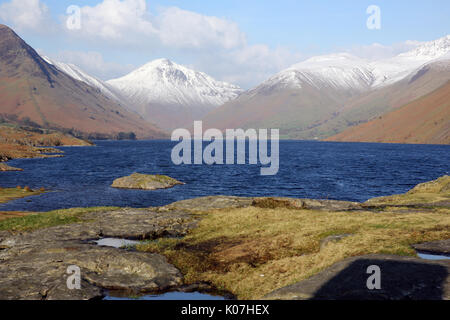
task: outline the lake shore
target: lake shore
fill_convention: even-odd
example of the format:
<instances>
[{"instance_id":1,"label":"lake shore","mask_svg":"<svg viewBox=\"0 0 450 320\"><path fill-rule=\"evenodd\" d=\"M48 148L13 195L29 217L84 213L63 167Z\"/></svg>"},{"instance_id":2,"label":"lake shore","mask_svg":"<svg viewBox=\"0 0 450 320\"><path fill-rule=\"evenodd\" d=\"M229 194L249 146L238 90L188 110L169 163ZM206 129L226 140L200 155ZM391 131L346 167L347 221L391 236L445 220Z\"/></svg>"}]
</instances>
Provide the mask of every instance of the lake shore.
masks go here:
<instances>
[{"instance_id":1,"label":"lake shore","mask_svg":"<svg viewBox=\"0 0 450 320\"><path fill-rule=\"evenodd\" d=\"M21 168L13 168L8 166L4 162L15 159L32 158L40 158L61 157L63 152L61 150L51 147L68 146L91 146L91 142L79 139L67 134L52 130L27 127L23 127L7 124L0 124L0 165L1 163L0 171L21 171Z\"/></svg>"},{"instance_id":2,"label":"lake shore","mask_svg":"<svg viewBox=\"0 0 450 320\"><path fill-rule=\"evenodd\" d=\"M355 274L353 267L367 261L377 261L382 264L388 278L395 277L397 268L402 265L405 272L412 266L417 267L411 276L416 277L421 286L431 290L414 290L414 283L392 279L399 288L408 293L403 296L389 286L382 292L368 292L366 287L360 287L360 299L450 299L449 263L445 261L431 262L418 258L414 244L437 243L434 248L440 250L449 246L450 232L450 177L446 176L432 182L420 185L406 194L374 199L364 203L324 200L277 198L245 198L220 196L199 198L176 202L167 206L144 209L120 208L93 208L60 210L0 221L0 255L4 262L0 268L1 299L91 299L103 297L108 290L123 290L131 295L177 290L187 285L200 287L206 285L219 291L228 292L239 299L313 299L317 298L334 299L344 298L354 288L350 285L325 294L320 290L341 274ZM65 287L67 265L78 265L81 269L83 290L73 292ZM143 241L135 247L115 248L98 246L91 241L105 238L116 238ZM445 271L448 275L436 278L421 276L423 270ZM36 274L44 271L46 277L42 279ZM25 274L19 270L30 270ZM429 292L426 297L421 292Z\"/></svg>"}]
</instances>

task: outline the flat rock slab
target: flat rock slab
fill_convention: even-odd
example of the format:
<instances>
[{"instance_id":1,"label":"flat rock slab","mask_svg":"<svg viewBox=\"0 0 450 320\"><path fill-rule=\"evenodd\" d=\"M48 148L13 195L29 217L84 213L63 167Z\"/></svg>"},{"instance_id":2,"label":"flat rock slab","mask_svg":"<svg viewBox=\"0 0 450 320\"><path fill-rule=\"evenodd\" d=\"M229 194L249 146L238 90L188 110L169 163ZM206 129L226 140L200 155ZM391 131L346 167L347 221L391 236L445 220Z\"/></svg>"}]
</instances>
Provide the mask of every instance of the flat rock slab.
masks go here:
<instances>
[{"instance_id":1,"label":"flat rock slab","mask_svg":"<svg viewBox=\"0 0 450 320\"><path fill-rule=\"evenodd\" d=\"M22 253L15 257L2 262L0 269L1 280L0 285L0 299L68 299L72 300L100 298L103 294L101 289L128 290L132 292L147 292L160 291L182 284L182 275L177 269L168 263L164 257L156 254L149 254L83 244L67 243L60 242L46 247L25 249ZM67 286L67 270L68 266L76 266L80 268L83 284L80 290L70 290Z\"/></svg>"},{"instance_id":2,"label":"flat rock slab","mask_svg":"<svg viewBox=\"0 0 450 320\"><path fill-rule=\"evenodd\" d=\"M274 300L402 300L406 299L419 300L450 300L450 261L428 261L412 257L407 257L387 255L367 255L349 258L337 263L315 276L297 283L277 290L265 296L265 299ZM367 268L373 265L379 266L381 271L381 290L368 290L367 285L367 279L372 275L367 273Z\"/></svg>"},{"instance_id":3,"label":"flat rock slab","mask_svg":"<svg viewBox=\"0 0 450 320\"><path fill-rule=\"evenodd\" d=\"M443 255L450 255L450 239L446 240L440 241L438 241L419 244L413 245L413 248L419 251L432 254Z\"/></svg>"},{"instance_id":4,"label":"flat rock slab","mask_svg":"<svg viewBox=\"0 0 450 320\"><path fill-rule=\"evenodd\" d=\"M72 299L76 300L102 298L105 289L116 290L124 290L134 293L157 292L180 286L183 278L181 273L161 255L93 245L92 240L108 237L139 239L151 239L167 236L184 236L196 223L189 214L181 212L169 212L161 213L140 209L120 209L122 210L87 213L83 218L85 222L48 228L20 234L12 234L8 232L0 232L0 299ZM81 290L68 290L67 285L67 268L74 265L81 269Z\"/></svg>"},{"instance_id":5,"label":"flat rock slab","mask_svg":"<svg viewBox=\"0 0 450 320\"><path fill-rule=\"evenodd\" d=\"M275 209L279 208L296 209L319 210L342 211L362 209L362 205L360 203L344 201L330 200L297 199L293 198L277 197L266 197L262 198L254 198L252 205L256 207L262 208Z\"/></svg>"},{"instance_id":6,"label":"flat rock slab","mask_svg":"<svg viewBox=\"0 0 450 320\"><path fill-rule=\"evenodd\" d=\"M361 204L352 202L329 200L319 200L301 199L277 197L263 198L253 198L229 196L206 196L208 197L203 197L175 202L162 208L171 210L175 209L188 210L198 210L203 211L208 210L230 208L240 208L252 206L271 209L283 208L294 209L319 210L330 210L334 211L357 210L363 208Z\"/></svg>"},{"instance_id":7,"label":"flat rock slab","mask_svg":"<svg viewBox=\"0 0 450 320\"><path fill-rule=\"evenodd\" d=\"M116 188L129 189L152 190L164 189L171 188L177 185L183 185L184 183L170 177L162 175L150 175L135 173L130 176L125 177L117 179L113 182L112 187Z\"/></svg>"},{"instance_id":8,"label":"flat rock slab","mask_svg":"<svg viewBox=\"0 0 450 320\"><path fill-rule=\"evenodd\" d=\"M204 211L217 209L232 208L241 208L251 206L253 199L251 198L246 198L230 196L209 196L179 201L168 205L164 207L160 208L160 210L200 210Z\"/></svg>"}]
</instances>

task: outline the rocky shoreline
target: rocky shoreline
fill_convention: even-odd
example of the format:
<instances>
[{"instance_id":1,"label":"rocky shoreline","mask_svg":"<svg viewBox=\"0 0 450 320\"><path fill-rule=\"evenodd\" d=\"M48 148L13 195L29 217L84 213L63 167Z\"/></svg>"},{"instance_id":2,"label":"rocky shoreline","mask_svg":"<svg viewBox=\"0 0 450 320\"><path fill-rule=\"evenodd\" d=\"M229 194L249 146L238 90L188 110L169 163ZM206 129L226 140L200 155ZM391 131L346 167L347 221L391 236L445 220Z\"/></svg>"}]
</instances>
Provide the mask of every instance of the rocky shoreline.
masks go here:
<instances>
[{"instance_id":1,"label":"rocky shoreline","mask_svg":"<svg viewBox=\"0 0 450 320\"><path fill-rule=\"evenodd\" d=\"M76 299L95 299L102 298L107 290L117 290L127 292L131 295L161 292L183 288L183 275L161 255L126 249L103 247L95 245L92 240L104 238L115 238L147 240L185 236L200 221L191 211L200 208L208 210L227 208L239 208L276 202L281 203L288 201L289 205L299 205L304 208L312 204L321 210L339 209L354 207L354 203L328 201L275 198L242 198L217 196L181 201L162 208L142 209L124 209L89 213L83 216L81 223L59 226L28 232L14 234L5 230L0 232L0 299ZM368 299L437 298L436 293L425 297L423 288L431 285L435 286L437 281L442 281L443 299L450 299L450 280L448 276L437 280L430 276L421 277L420 287L404 293L401 287L373 295L367 290L359 291L345 290L338 286L319 296L313 295L318 289L352 265L360 261L376 261L382 265L390 261L420 266L413 272L416 276L424 271L433 269L446 270L450 275L450 261L430 262L410 257L374 255L351 258L341 262L313 278L266 295L266 299L308 299L319 298L330 299L349 298ZM67 274L66 270L69 265L76 265L81 268L82 280L82 290L69 290L66 285ZM448 241L427 244L442 252L448 252L450 246ZM351 277L354 272L348 271L347 277ZM402 279L410 279L410 275L406 274ZM348 279L348 284L355 283Z\"/></svg>"},{"instance_id":2,"label":"rocky shoreline","mask_svg":"<svg viewBox=\"0 0 450 320\"><path fill-rule=\"evenodd\" d=\"M335 215L366 211L377 216L385 202L379 202L377 207L373 202L359 203L339 201L280 198L246 198L223 196L214 196L181 201L163 207L143 209L126 208L97 210L83 214L78 222L60 225L29 231L14 232L6 230L0 231L0 299L9 300L21 299L42 300L101 299L111 290L125 293L131 296L149 293L155 294L173 290L214 290L213 284L186 282L185 275L161 254L128 248L116 248L99 246L93 241L106 238L154 241L158 240L182 239L198 228L204 218L199 213L222 212L219 210L264 210L275 213L280 209L290 212L319 212ZM450 299L450 260L432 261L390 254L370 254L346 258L309 278L275 290L265 295L264 299L386 299L390 300L409 299ZM383 270L384 288L380 291L371 291L361 286L367 277L365 268L372 264L379 265ZM418 244L413 248L447 256L450 251L450 239ZM81 269L81 290L70 290L67 286L67 268L74 265ZM351 234L337 234L323 238L320 244L320 252L353 237ZM412 209L405 205L395 209L400 218L404 210L415 210L422 207L415 202ZM442 202L442 193L438 202L430 202L433 206ZM446 183L444 196L448 192ZM439 212L446 209L438 207ZM441 181L448 182L448 177Z\"/></svg>"},{"instance_id":3,"label":"rocky shoreline","mask_svg":"<svg viewBox=\"0 0 450 320\"><path fill-rule=\"evenodd\" d=\"M7 124L0 124L0 171L23 171L22 169L10 167L5 162L15 159L30 158L47 158L62 157L63 151L52 147L65 146L89 146L93 145L91 142L79 139L67 134L52 130L23 127Z\"/></svg>"}]
</instances>

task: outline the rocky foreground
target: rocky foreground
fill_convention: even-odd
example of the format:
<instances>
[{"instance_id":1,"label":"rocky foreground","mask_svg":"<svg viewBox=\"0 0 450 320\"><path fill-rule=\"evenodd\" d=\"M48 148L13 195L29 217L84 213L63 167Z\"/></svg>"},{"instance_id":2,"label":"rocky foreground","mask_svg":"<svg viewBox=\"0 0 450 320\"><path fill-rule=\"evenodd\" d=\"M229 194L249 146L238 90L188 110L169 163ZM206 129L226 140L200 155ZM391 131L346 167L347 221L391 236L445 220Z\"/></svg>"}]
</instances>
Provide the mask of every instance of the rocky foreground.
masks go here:
<instances>
[{"instance_id":1,"label":"rocky foreground","mask_svg":"<svg viewBox=\"0 0 450 320\"><path fill-rule=\"evenodd\" d=\"M168 236L183 236L193 225L193 218L182 212L158 213L147 210L124 209L110 212L95 212L84 215L81 223L53 227L14 235L7 231L0 232L0 299L87 299L102 298L105 289L123 290L133 292L152 292L170 289L181 285L183 280L182 274L174 267L168 263L164 257L159 255L98 246L90 240L107 237L133 239L155 239ZM69 290L66 285L67 269L71 265L79 266L82 271L82 290Z\"/></svg>"},{"instance_id":2,"label":"rocky foreground","mask_svg":"<svg viewBox=\"0 0 450 320\"><path fill-rule=\"evenodd\" d=\"M138 209L106 209L84 213L77 222L25 231L0 230L0 299L101 299L108 290L127 292L129 296L181 289L185 285L203 286L207 283L222 290L227 290L240 298L293 299L450 299L450 260L428 261L414 256L414 248L406 246L409 256L379 253L395 244L395 239L400 239L397 250L403 250L405 241L418 241L417 249L430 253L447 254L450 250L450 229L448 203L450 177L445 177L396 198L381 198L365 203L302 199L268 198L208 197L182 201L160 208ZM145 245L134 248L115 248L99 246L92 241L105 238L148 240ZM370 290L366 288L367 267L371 265L379 265L382 271L382 290ZM81 268L81 290L70 290L67 286L67 268L73 264ZM364 222L364 230L351 229L351 224L358 219ZM314 227L322 223L328 232L319 231L316 239ZM296 217L301 218L298 229L289 229ZM296 238L285 238L291 234L305 233L296 244ZM227 230L227 225L236 219L235 231ZM319 268L314 259L330 261ZM257 291L246 294L245 284ZM437 187L439 192L438 198L430 197ZM340 223L349 227L330 230ZM272 227L270 239L264 233ZM239 235L253 226L248 235ZM305 264L305 270L301 269L296 263ZM222 225L224 234L217 232ZM307 267L310 262L318 268ZM312 224L307 220L310 215Z\"/></svg>"}]
</instances>

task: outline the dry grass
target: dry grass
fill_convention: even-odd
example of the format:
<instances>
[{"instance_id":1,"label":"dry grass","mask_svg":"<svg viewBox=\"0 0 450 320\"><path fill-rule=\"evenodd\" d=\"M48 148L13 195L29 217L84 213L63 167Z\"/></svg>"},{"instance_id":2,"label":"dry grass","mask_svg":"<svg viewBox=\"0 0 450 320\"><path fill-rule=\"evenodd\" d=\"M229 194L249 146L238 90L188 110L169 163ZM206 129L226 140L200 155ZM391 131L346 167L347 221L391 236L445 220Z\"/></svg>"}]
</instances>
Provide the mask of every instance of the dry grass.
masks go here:
<instances>
[{"instance_id":1,"label":"dry grass","mask_svg":"<svg viewBox=\"0 0 450 320\"><path fill-rule=\"evenodd\" d=\"M238 209L223 209L201 214L201 223L184 239L164 239L139 246L139 250L162 253L185 274L187 282L208 281L218 288L232 292L240 299L257 299L276 289L309 277L347 257L373 253L383 253L403 255L416 255L410 244L450 238L450 210L446 208L425 209L417 211L406 212L397 208L388 208L378 212L337 212L315 211L298 209L249 207ZM321 250L320 241L328 236L338 234L353 234L341 241L331 243Z\"/></svg>"},{"instance_id":2,"label":"dry grass","mask_svg":"<svg viewBox=\"0 0 450 320\"><path fill-rule=\"evenodd\" d=\"M405 194L382 197L371 199L366 203L370 205L384 205L382 204L393 205L432 205L438 203L444 203L448 206L450 206L450 176L443 176L436 180L420 184Z\"/></svg>"}]
</instances>

